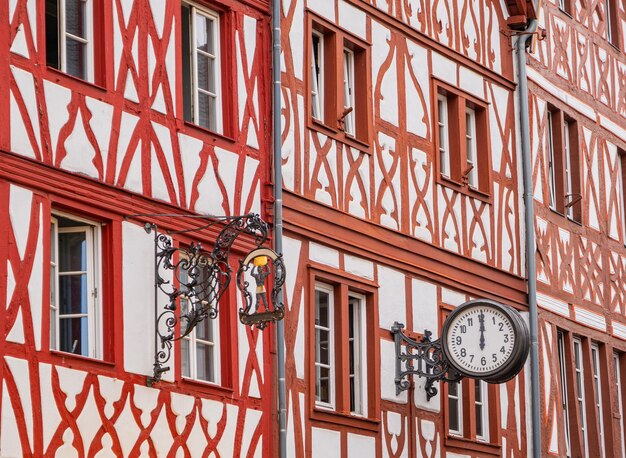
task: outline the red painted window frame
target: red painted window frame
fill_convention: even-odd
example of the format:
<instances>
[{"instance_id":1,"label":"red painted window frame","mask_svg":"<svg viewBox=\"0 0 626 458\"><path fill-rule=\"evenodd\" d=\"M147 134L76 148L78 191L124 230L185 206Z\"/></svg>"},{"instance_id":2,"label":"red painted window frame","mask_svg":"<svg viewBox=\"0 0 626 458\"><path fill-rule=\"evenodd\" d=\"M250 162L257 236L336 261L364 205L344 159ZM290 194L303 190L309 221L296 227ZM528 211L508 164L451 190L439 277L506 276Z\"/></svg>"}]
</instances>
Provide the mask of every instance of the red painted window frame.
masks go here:
<instances>
[{"instance_id":1,"label":"red painted window frame","mask_svg":"<svg viewBox=\"0 0 626 458\"><path fill-rule=\"evenodd\" d=\"M434 150L436 169L437 183L459 192L486 202L491 203L493 194L491 150L491 139L489 125L489 104L462 90L438 79L432 77L432 108L433 118L432 127L434 134ZM476 162L481 163L478 172L478 187L469 186L467 176L463 177L463 168L467 161L466 150L466 133L465 112L466 107L474 109L476 116ZM439 119L438 98L441 94L448 99L448 145L450 160L450 177L442 175L439 154L439 148L440 144L438 123Z\"/></svg>"},{"instance_id":2,"label":"red painted window frame","mask_svg":"<svg viewBox=\"0 0 626 458\"><path fill-rule=\"evenodd\" d=\"M462 415L463 432L462 436L450 434L448 410L448 382L440 383L442 401L441 405L446 451L464 453L470 450L479 453L483 456L501 456L502 451L501 442L501 429L499 385L488 384L488 421L483 425L489 429L488 441L479 440L476 436L475 402L474 379L464 378L460 384L462 395L463 417ZM440 332L447 317L454 308L446 304L441 304L439 308L440 320Z\"/></svg>"},{"instance_id":3,"label":"red painted window frame","mask_svg":"<svg viewBox=\"0 0 626 458\"><path fill-rule=\"evenodd\" d=\"M355 148L362 152L371 154L373 123L372 111L371 78L371 44L335 24L331 23L310 10L306 9L306 24L304 77L306 89L305 106L307 127L333 138L338 141ZM314 30L318 32L324 37L324 98L321 102L324 106L324 121L318 120L311 115L311 96L312 34ZM355 118L355 135L346 134L341 117L343 113L343 48L349 48L354 52Z\"/></svg>"},{"instance_id":4,"label":"red painted window frame","mask_svg":"<svg viewBox=\"0 0 626 458\"><path fill-rule=\"evenodd\" d=\"M308 303L312 305L307 309L306 324L307 345L306 350L306 374L309 396L309 415L312 422L331 423L371 431L380 431L380 334L378 320L378 284L321 264L311 262L308 266ZM335 410L326 409L316 406L315 394L315 286L318 281L334 287L335 346ZM364 295L366 299L366 328L364 333L369 350L367 370L367 387L368 409L366 416L358 416L350 413L348 365L349 352L347 336L348 330L348 295L350 291Z\"/></svg>"},{"instance_id":5,"label":"red painted window frame","mask_svg":"<svg viewBox=\"0 0 626 458\"><path fill-rule=\"evenodd\" d=\"M44 224L49 228L53 211L60 211L78 217L85 218L101 224L101 275L102 349L102 359L96 359L57 350L50 349L50 313L44 313L42 338L46 342L41 346L50 352L52 359L63 364L68 360L81 361L87 364L102 364L110 366L120 363L123 359L123 343L121 338L122 330L116 323L122 323L122 296L123 292L121 280L122 276L122 217L118 215L108 212L61 197L51 196L48 201L49 205ZM44 276L44 292L49 298L50 284L50 268L49 263L45 263ZM45 259L49 259L51 244L49 229L45 234L44 245Z\"/></svg>"}]
</instances>

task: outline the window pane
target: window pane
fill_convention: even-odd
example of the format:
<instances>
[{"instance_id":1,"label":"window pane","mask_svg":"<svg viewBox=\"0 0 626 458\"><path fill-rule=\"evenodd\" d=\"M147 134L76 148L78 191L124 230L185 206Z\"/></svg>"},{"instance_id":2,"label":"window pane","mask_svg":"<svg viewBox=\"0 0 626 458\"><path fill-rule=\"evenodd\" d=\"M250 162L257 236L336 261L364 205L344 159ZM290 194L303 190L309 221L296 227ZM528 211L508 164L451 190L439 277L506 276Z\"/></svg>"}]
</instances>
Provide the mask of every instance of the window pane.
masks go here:
<instances>
[{"instance_id":1,"label":"window pane","mask_svg":"<svg viewBox=\"0 0 626 458\"><path fill-rule=\"evenodd\" d=\"M210 80L212 77L210 63L211 58L203 54L198 52L197 55L197 74L198 88L208 91L211 84Z\"/></svg>"},{"instance_id":2,"label":"window pane","mask_svg":"<svg viewBox=\"0 0 626 458\"><path fill-rule=\"evenodd\" d=\"M66 72L71 75L82 79L86 79L86 55L87 47L86 43L82 43L67 37L66 42Z\"/></svg>"},{"instance_id":3,"label":"window pane","mask_svg":"<svg viewBox=\"0 0 626 458\"><path fill-rule=\"evenodd\" d=\"M330 403L330 369L328 368L318 366L316 369L317 374L316 381L317 379L316 388L316 399L322 402Z\"/></svg>"},{"instance_id":4,"label":"window pane","mask_svg":"<svg viewBox=\"0 0 626 458\"><path fill-rule=\"evenodd\" d=\"M315 319L316 325L324 327L329 327L329 293L322 291L316 291L316 315Z\"/></svg>"},{"instance_id":5,"label":"window pane","mask_svg":"<svg viewBox=\"0 0 626 458\"><path fill-rule=\"evenodd\" d=\"M207 94L198 91L198 124L211 130L215 130L216 128L215 120L216 116L215 111L216 107L216 103L215 98Z\"/></svg>"},{"instance_id":6,"label":"window pane","mask_svg":"<svg viewBox=\"0 0 626 458\"><path fill-rule=\"evenodd\" d=\"M77 275L67 275L59 277L59 290L60 312L62 315L67 314L83 314L88 313L87 308L87 274L79 274Z\"/></svg>"},{"instance_id":7,"label":"window pane","mask_svg":"<svg viewBox=\"0 0 626 458\"><path fill-rule=\"evenodd\" d=\"M51 323L50 330L50 348L53 349L57 349L56 341L57 331L57 311L53 309L51 309L50 318L50 325Z\"/></svg>"},{"instance_id":8,"label":"window pane","mask_svg":"<svg viewBox=\"0 0 626 458\"><path fill-rule=\"evenodd\" d=\"M189 339L182 339L181 344L181 363L182 375L186 377L191 377L190 370L190 360L189 343Z\"/></svg>"},{"instance_id":9,"label":"window pane","mask_svg":"<svg viewBox=\"0 0 626 458\"><path fill-rule=\"evenodd\" d=\"M213 348L212 346L206 345L201 343L197 343L196 346L197 374L197 378L203 380L210 381L214 381L214 371Z\"/></svg>"},{"instance_id":10,"label":"window pane","mask_svg":"<svg viewBox=\"0 0 626 458\"><path fill-rule=\"evenodd\" d=\"M207 317L200 323L196 327L196 338L207 341L212 342L214 341L213 336L213 320Z\"/></svg>"},{"instance_id":11,"label":"window pane","mask_svg":"<svg viewBox=\"0 0 626 458\"><path fill-rule=\"evenodd\" d=\"M182 68L183 90L183 97L184 117L185 121L193 121L193 108L192 101L193 97L192 78L192 40L190 34L190 10L189 6L183 4L181 9L182 37Z\"/></svg>"},{"instance_id":12,"label":"window pane","mask_svg":"<svg viewBox=\"0 0 626 458\"><path fill-rule=\"evenodd\" d=\"M448 403L449 409L449 413L448 417L449 419L449 429L452 431L460 431L459 424L459 418L458 405L459 401L456 399L449 399ZM454 383L451 383L450 386L455 385Z\"/></svg>"},{"instance_id":13,"label":"window pane","mask_svg":"<svg viewBox=\"0 0 626 458\"><path fill-rule=\"evenodd\" d=\"M67 272L86 271L86 232L75 232L73 233L63 233L59 234L59 256L60 272Z\"/></svg>"},{"instance_id":14,"label":"window pane","mask_svg":"<svg viewBox=\"0 0 626 458\"><path fill-rule=\"evenodd\" d=\"M65 18L66 24L66 31L76 36L86 38L84 21L85 17L85 4L84 0L65 0L65 6L66 14Z\"/></svg>"},{"instance_id":15,"label":"window pane","mask_svg":"<svg viewBox=\"0 0 626 458\"><path fill-rule=\"evenodd\" d=\"M330 341L329 343L330 333L326 330L316 329L316 339L317 343L316 352L316 362L327 365L331 364L330 363Z\"/></svg>"},{"instance_id":16,"label":"window pane","mask_svg":"<svg viewBox=\"0 0 626 458\"><path fill-rule=\"evenodd\" d=\"M198 49L211 54L215 54L214 37L214 33L215 21L199 14L196 14L196 47Z\"/></svg>"},{"instance_id":17,"label":"window pane","mask_svg":"<svg viewBox=\"0 0 626 458\"><path fill-rule=\"evenodd\" d=\"M47 65L58 69L60 68L59 49L59 28L58 5L58 0L46 0L45 10L46 56Z\"/></svg>"},{"instance_id":18,"label":"window pane","mask_svg":"<svg viewBox=\"0 0 626 458\"><path fill-rule=\"evenodd\" d=\"M60 323L60 350L85 356L88 356L88 333L87 331L88 321L86 316L81 318L61 318Z\"/></svg>"}]
</instances>

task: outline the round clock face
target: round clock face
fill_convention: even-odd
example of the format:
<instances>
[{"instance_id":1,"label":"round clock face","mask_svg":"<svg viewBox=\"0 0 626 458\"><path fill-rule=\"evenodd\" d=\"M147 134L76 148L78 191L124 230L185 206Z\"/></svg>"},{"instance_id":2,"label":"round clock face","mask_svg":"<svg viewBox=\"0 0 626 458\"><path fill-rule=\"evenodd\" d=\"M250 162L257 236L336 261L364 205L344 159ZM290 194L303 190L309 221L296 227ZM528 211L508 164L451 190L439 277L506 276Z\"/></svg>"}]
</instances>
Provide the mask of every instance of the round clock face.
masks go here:
<instances>
[{"instance_id":1,"label":"round clock face","mask_svg":"<svg viewBox=\"0 0 626 458\"><path fill-rule=\"evenodd\" d=\"M526 356L520 347L527 344L520 342L520 335L524 336L525 324L517 312L506 306L490 301L471 301L462 305L449 316L444 325L442 336L444 350L452 366L463 375L475 378L488 379L503 376L507 379L515 375L508 372L512 365L517 369L519 359Z\"/></svg>"}]
</instances>

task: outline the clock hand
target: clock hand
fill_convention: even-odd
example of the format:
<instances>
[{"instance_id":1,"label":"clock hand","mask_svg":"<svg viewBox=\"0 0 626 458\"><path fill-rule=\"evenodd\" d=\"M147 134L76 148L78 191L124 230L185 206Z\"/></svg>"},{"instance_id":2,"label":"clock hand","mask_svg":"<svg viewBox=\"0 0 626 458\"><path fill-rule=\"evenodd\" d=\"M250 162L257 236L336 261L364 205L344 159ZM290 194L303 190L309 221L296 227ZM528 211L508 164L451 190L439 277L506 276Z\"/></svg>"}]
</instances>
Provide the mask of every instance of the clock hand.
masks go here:
<instances>
[{"instance_id":1,"label":"clock hand","mask_svg":"<svg viewBox=\"0 0 626 458\"><path fill-rule=\"evenodd\" d=\"M479 317L480 324L480 328L479 329L481 334L480 337L480 350L484 350L485 345L484 330L485 332L484 319L484 314L482 310L481 311Z\"/></svg>"}]
</instances>

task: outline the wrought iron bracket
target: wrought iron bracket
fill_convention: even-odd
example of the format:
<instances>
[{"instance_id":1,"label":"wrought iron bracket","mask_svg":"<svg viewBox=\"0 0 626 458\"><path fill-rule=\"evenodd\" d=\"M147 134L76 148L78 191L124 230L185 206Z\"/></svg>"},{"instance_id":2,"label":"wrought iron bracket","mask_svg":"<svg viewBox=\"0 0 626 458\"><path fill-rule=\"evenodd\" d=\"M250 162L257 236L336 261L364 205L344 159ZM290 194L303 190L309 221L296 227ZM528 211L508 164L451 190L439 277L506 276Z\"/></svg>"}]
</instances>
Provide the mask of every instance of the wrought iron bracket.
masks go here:
<instances>
[{"instance_id":1,"label":"wrought iron bracket","mask_svg":"<svg viewBox=\"0 0 626 458\"><path fill-rule=\"evenodd\" d=\"M156 224L146 223L143 227L148 234L154 233L155 283L154 305L155 309L155 352L152 375L146 382L150 386L161 380L162 375L171 369L167 364L170 359L174 342L190 334L202 320L217 318L219 301L230 284L232 271L229 262L230 249L240 234L247 234L253 237L257 246L241 261L237 274L237 285L243 296L245 304L239 311L240 322L263 330L268 323L278 321L284 317L284 308L281 298L281 289L285 279L285 271L282 256L263 246L268 237L268 226L256 213L241 216L214 218L202 226L181 232L191 232L209 227L222 221L226 223L217 238L211 251L206 251L200 243L192 243L186 248L174 246L169 236L159 232ZM246 275L255 279L256 305L253 301ZM270 298L266 293L265 285L270 274L273 281Z\"/></svg>"},{"instance_id":2,"label":"wrought iron bracket","mask_svg":"<svg viewBox=\"0 0 626 458\"><path fill-rule=\"evenodd\" d=\"M448 362L442 348L441 339L431 340L432 332L425 330L421 341L416 341L404 333L404 324L395 322L391 329L394 338L396 355L395 366L395 373L396 395L410 388L411 384L407 379L411 374L426 378L425 390L428 401L438 393L438 389L433 384L439 381L456 382L462 379L462 375L457 372Z\"/></svg>"}]
</instances>

